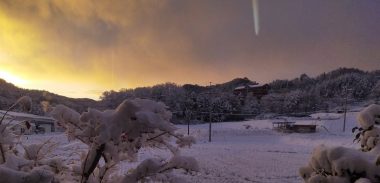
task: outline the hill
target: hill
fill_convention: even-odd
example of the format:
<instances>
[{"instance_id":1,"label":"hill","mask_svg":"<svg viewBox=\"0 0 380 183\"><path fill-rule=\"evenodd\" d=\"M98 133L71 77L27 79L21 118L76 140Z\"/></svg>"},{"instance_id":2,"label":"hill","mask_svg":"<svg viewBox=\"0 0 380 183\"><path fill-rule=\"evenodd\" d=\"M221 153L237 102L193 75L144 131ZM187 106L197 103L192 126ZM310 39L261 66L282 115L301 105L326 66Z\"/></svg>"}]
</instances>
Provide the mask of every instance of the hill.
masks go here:
<instances>
[{"instance_id":1,"label":"hill","mask_svg":"<svg viewBox=\"0 0 380 183\"><path fill-rule=\"evenodd\" d=\"M236 87L241 86L258 84L257 82L249 80L247 77L243 77L245 78L236 78L232 80L225 83L217 84L209 86L203 86L188 84L186 84L182 86L185 91L190 92L200 93L206 91L210 89L213 90L218 91L229 92L233 91Z\"/></svg>"},{"instance_id":2,"label":"hill","mask_svg":"<svg viewBox=\"0 0 380 183\"><path fill-rule=\"evenodd\" d=\"M0 79L0 110L6 110L20 97L26 95L31 96L33 105L32 113L40 115L44 114L41 104L42 101L48 101L51 105L59 104L63 104L72 108L78 111L84 111L89 107L93 107L100 108L100 103L96 101L91 99L83 98L76 99L63 96L48 92L48 91L37 90L33 90L25 89L17 87L11 83L9 83L2 79Z\"/></svg>"}]
</instances>

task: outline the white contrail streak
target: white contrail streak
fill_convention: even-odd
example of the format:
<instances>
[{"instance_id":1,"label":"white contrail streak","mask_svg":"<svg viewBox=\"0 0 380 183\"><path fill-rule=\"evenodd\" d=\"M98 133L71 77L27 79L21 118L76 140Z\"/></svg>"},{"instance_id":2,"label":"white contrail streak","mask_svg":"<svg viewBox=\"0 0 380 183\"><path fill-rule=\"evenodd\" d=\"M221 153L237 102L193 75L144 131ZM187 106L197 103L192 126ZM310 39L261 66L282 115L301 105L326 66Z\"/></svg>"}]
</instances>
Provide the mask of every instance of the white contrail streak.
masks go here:
<instances>
[{"instance_id":1,"label":"white contrail streak","mask_svg":"<svg viewBox=\"0 0 380 183\"><path fill-rule=\"evenodd\" d=\"M258 9L259 7L258 0L252 0L253 15L254 23L255 34L258 35L259 31L259 13Z\"/></svg>"},{"instance_id":2,"label":"white contrail streak","mask_svg":"<svg viewBox=\"0 0 380 183\"><path fill-rule=\"evenodd\" d=\"M115 85L114 79L115 81L115 76L114 72L115 74L114 63L114 50L112 50L111 55L111 86L113 90Z\"/></svg>"}]
</instances>

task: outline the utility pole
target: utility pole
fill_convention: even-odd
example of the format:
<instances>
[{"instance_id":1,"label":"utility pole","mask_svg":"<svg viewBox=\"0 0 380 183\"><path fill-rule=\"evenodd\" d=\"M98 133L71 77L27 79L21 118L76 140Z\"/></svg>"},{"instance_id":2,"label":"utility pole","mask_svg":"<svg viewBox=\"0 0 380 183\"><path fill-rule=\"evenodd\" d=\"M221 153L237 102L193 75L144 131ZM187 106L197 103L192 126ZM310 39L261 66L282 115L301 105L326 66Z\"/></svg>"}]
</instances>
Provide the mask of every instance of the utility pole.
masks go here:
<instances>
[{"instance_id":1,"label":"utility pole","mask_svg":"<svg viewBox=\"0 0 380 183\"><path fill-rule=\"evenodd\" d=\"M211 109L212 111L211 106L212 108L211 103L211 91L209 93L209 102L210 100L209 105L210 105L209 108L209 142L211 142L211 138L212 126L212 115L211 111L212 113ZM210 84L210 90L211 88L211 86L212 82L208 83Z\"/></svg>"},{"instance_id":2,"label":"utility pole","mask_svg":"<svg viewBox=\"0 0 380 183\"><path fill-rule=\"evenodd\" d=\"M186 117L187 119L188 126L187 131L187 132L189 136L190 128L190 121L191 119L191 114L188 113L190 113L186 108L185 115L188 117ZM190 116L188 116L186 115L190 115Z\"/></svg>"},{"instance_id":3,"label":"utility pole","mask_svg":"<svg viewBox=\"0 0 380 183\"><path fill-rule=\"evenodd\" d=\"M189 136L190 123L189 119L188 121L188 124L187 133Z\"/></svg>"},{"instance_id":4,"label":"utility pole","mask_svg":"<svg viewBox=\"0 0 380 183\"><path fill-rule=\"evenodd\" d=\"M347 86L345 89L345 96L344 111L344 115L343 128L343 132L345 132L346 122L347 105L348 97L348 91L352 91L351 90L350 88L349 90Z\"/></svg>"}]
</instances>

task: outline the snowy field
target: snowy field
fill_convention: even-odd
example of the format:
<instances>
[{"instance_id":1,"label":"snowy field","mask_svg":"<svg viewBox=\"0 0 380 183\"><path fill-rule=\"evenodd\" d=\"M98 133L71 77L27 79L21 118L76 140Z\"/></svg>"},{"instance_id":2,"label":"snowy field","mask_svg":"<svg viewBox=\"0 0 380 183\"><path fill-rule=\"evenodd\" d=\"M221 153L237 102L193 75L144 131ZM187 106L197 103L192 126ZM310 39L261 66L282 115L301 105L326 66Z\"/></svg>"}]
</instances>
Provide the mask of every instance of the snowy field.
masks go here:
<instances>
[{"instance_id":1,"label":"snowy field","mask_svg":"<svg viewBox=\"0 0 380 183\"><path fill-rule=\"evenodd\" d=\"M347 119L346 132L342 133L343 119L342 114L331 114L321 113L312 115L312 119L289 118L288 121L293 121L304 124L318 124L317 133L310 134L284 133L277 132L272 130L272 122L277 120L253 120L242 122L214 123L212 133L212 143L208 142L208 124L196 125L190 126L190 134L197 138L197 143L190 148L181 149L182 154L192 156L198 160L201 170L199 173L191 174L184 174L178 171L178 175L184 177L190 182L224 183L245 182L276 183L291 183L302 182L298 174L298 168L307 164L313 148L320 144L332 145L350 147L358 147L358 145L352 143L353 137L351 130L356 124L356 113L347 113ZM55 142L59 143L57 149L53 152L51 156L62 156L67 163L78 161L81 150L86 150L86 146L76 141L68 143L64 134L49 134L47 135L36 135L26 136L23 140L26 144L44 141L50 139ZM171 153L161 150L157 150L145 149L140 154L139 161L149 157L165 157ZM137 164L126 163L119 167L121 173ZM180 131L187 134L187 126L179 125ZM322 125L328 129L328 132L323 128L319 126Z\"/></svg>"}]
</instances>

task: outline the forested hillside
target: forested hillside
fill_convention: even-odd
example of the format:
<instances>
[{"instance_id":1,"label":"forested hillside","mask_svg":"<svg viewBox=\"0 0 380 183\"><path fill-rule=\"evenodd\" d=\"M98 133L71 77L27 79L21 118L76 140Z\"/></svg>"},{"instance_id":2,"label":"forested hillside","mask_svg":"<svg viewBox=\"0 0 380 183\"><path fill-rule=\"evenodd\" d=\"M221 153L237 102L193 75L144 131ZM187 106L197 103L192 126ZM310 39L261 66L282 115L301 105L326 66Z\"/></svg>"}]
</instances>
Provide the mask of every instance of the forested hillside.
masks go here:
<instances>
[{"instance_id":1,"label":"forested hillside","mask_svg":"<svg viewBox=\"0 0 380 183\"><path fill-rule=\"evenodd\" d=\"M264 113L290 114L299 113L306 113L316 111L338 110L342 108L346 98L349 104L362 101L377 102L380 97L380 71L365 72L358 69L346 68L341 68L327 73L323 73L318 76L313 78L303 74L296 78L291 80L278 80L268 83L270 87L269 94L263 97L259 100L255 97L251 96L245 97L233 95L233 89L236 87L257 83L246 78L238 78L226 83L209 86L192 85L188 84L181 86L171 83L162 84L151 87L143 87L132 89L123 89L119 91L105 91L101 97L102 103L109 107L115 107L117 102L125 98L148 98L161 101L167 104L172 110L194 118L199 118L202 113L206 113L211 110L214 114L215 120L219 120L223 121L226 116L218 113L240 113L257 115Z\"/></svg>"},{"instance_id":2,"label":"forested hillside","mask_svg":"<svg viewBox=\"0 0 380 183\"><path fill-rule=\"evenodd\" d=\"M269 94L259 99L250 95L246 97L235 95L233 91L235 87L258 84L246 78L237 78L229 82L207 86L202 86L190 84L180 85L173 83L160 84L150 87L141 87L133 89L122 89L118 91L105 91L100 97L100 101L88 99L74 99L50 93L45 91L21 89L0 79L0 109L4 110L8 107L21 96L28 95L32 98L34 106L32 112L36 114L43 114L42 108L40 104L43 101L47 101L51 104L64 104L79 111L83 111L90 107L101 109L108 108L114 108L123 100L129 98L146 98L164 102L179 117L185 119L190 119L207 120L209 116L207 113L211 111L214 115L212 117L214 121L223 121L227 120L232 116L226 114L250 114L253 116L266 113L289 114L306 113L316 111L331 111L341 109L346 99L349 104L357 102L366 101L370 103L374 103L380 100L380 71L365 72L358 69L346 68L339 68L339 69L313 77L303 74L296 78L291 80L276 80L269 83Z\"/></svg>"}]
</instances>

